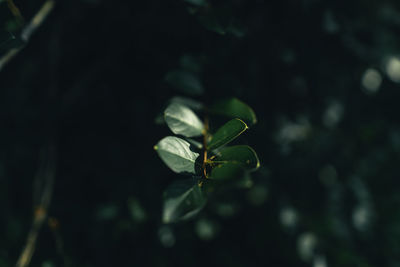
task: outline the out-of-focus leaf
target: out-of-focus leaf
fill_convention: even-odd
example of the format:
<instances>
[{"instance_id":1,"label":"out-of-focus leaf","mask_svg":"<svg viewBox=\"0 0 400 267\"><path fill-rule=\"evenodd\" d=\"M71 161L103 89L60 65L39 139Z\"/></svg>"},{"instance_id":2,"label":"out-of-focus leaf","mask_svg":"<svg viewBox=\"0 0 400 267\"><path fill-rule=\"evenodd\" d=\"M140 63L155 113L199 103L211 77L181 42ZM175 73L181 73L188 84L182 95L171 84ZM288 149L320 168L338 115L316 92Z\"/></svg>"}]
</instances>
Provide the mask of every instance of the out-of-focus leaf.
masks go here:
<instances>
[{"instance_id":1,"label":"out-of-focus leaf","mask_svg":"<svg viewBox=\"0 0 400 267\"><path fill-rule=\"evenodd\" d=\"M155 118L154 120L155 124L160 125L161 125L165 124L164 115L163 113L159 113Z\"/></svg>"},{"instance_id":2,"label":"out-of-focus leaf","mask_svg":"<svg viewBox=\"0 0 400 267\"><path fill-rule=\"evenodd\" d=\"M143 222L147 220L147 215L145 210L138 200L136 198L132 197L131 196L128 200L127 205L129 209L131 217L135 222Z\"/></svg>"},{"instance_id":3,"label":"out-of-focus leaf","mask_svg":"<svg viewBox=\"0 0 400 267\"><path fill-rule=\"evenodd\" d=\"M217 103L211 107L210 111L216 114L218 114L233 118L239 118L243 120L251 125L256 124L257 120L256 116L253 110L249 106L238 99L236 98L230 98Z\"/></svg>"},{"instance_id":4,"label":"out-of-focus leaf","mask_svg":"<svg viewBox=\"0 0 400 267\"><path fill-rule=\"evenodd\" d=\"M189 98L179 96L175 96L168 101L171 103L177 103L188 107L192 109L193 110L199 111L203 109L204 107L203 103L200 102Z\"/></svg>"},{"instance_id":5,"label":"out-of-focus leaf","mask_svg":"<svg viewBox=\"0 0 400 267\"><path fill-rule=\"evenodd\" d=\"M235 184L238 188L248 189L253 187L254 183L252 178L249 172L246 171L241 178L242 179L237 180Z\"/></svg>"},{"instance_id":6,"label":"out-of-focus leaf","mask_svg":"<svg viewBox=\"0 0 400 267\"><path fill-rule=\"evenodd\" d=\"M212 137L208 145L208 149L211 150L215 149L224 145L232 141L247 129L248 129L247 125L242 120L238 119L233 119L228 122L219 128L215 134Z\"/></svg>"},{"instance_id":7,"label":"out-of-focus leaf","mask_svg":"<svg viewBox=\"0 0 400 267\"><path fill-rule=\"evenodd\" d=\"M200 6L205 6L207 5L207 1L205 0L184 0L184 1L193 5Z\"/></svg>"},{"instance_id":8,"label":"out-of-focus leaf","mask_svg":"<svg viewBox=\"0 0 400 267\"><path fill-rule=\"evenodd\" d=\"M165 79L168 84L184 93L191 95L200 95L204 93L204 89L202 84L197 76L191 72L183 70L174 70L167 73Z\"/></svg>"},{"instance_id":9,"label":"out-of-focus leaf","mask_svg":"<svg viewBox=\"0 0 400 267\"><path fill-rule=\"evenodd\" d=\"M238 24L231 23L233 24L229 25L227 29L226 30L227 32L232 34L233 35L238 38L240 38L244 37L246 33L244 27L242 25Z\"/></svg>"},{"instance_id":10,"label":"out-of-focus leaf","mask_svg":"<svg viewBox=\"0 0 400 267\"><path fill-rule=\"evenodd\" d=\"M164 117L166 122L168 126L174 134L178 134L182 135L186 137L190 137L201 136L203 133L204 125L203 123L192 110L185 106L177 103L171 103L164 112Z\"/></svg>"},{"instance_id":11,"label":"out-of-focus leaf","mask_svg":"<svg viewBox=\"0 0 400 267\"><path fill-rule=\"evenodd\" d=\"M115 219L118 215L119 209L117 205L110 203L109 204L105 204L100 206L97 211L96 214L96 218L99 220L110 220Z\"/></svg>"},{"instance_id":12,"label":"out-of-focus leaf","mask_svg":"<svg viewBox=\"0 0 400 267\"><path fill-rule=\"evenodd\" d=\"M182 139L172 136L168 136L159 141L154 148L158 154L167 166L175 172L180 173L187 173L196 174L196 160L199 156L199 153L193 152L190 148L191 144Z\"/></svg>"},{"instance_id":13,"label":"out-of-focus leaf","mask_svg":"<svg viewBox=\"0 0 400 267\"><path fill-rule=\"evenodd\" d=\"M163 199L164 201L162 220L165 223L172 223L180 221L189 219L195 215L203 208L206 203L206 199L197 183L194 179L188 179L186 180L179 180L170 185L164 193Z\"/></svg>"},{"instance_id":14,"label":"out-of-focus leaf","mask_svg":"<svg viewBox=\"0 0 400 267\"><path fill-rule=\"evenodd\" d=\"M184 55L180 58L180 62L181 68L192 72L197 73L201 72L202 68L202 67L198 59L191 55L187 54L185 55Z\"/></svg>"},{"instance_id":15,"label":"out-of-focus leaf","mask_svg":"<svg viewBox=\"0 0 400 267\"><path fill-rule=\"evenodd\" d=\"M23 45L24 45L24 43L20 37L19 39L19 36L7 31L1 31L0 34L0 49L1 51L8 50L13 48L17 48Z\"/></svg>"},{"instance_id":16,"label":"out-of-focus leaf","mask_svg":"<svg viewBox=\"0 0 400 267\"><path fill-rule=\"evenodd\" d=\"M232 34L237 37L243 37L245 32L242 26L236 21L236 17L230 5L226 5L222 4L214 3L215 5L212 4L206 8L200 9L200 8L192 10L192 13L197 15L199 22L207 29L222 35L227 34Z\"/></svg>"},{"instance_id":17,"label":"out-of-focus leaf","mask_svg":"<svg viewBox=\"0 0 400 267\"><path fill-rule=\"evenodd\" d=\"M197 149L201 150L203 148L203 144L202 143L190 138L185 138L186 142L187 141Z\"/></svg>"},{"instance_id":18,"label":"out-of-focus leaf","mask_svg":"<svg viewBox=\"0 0 400 267\"><path fill-rule=\"evenodd\" d=\"M209 30L217 33L222 35L226 34L226 30L224 26L223 27L214 14L213 14L206 16L200 15L198 18L200 22L205 28Z\"/></svg>"},{"instance_id":19,"label":"out-of-focus leaf","mask_svg":"<svg viewBox=\"0 0 400 267\"><path fill-rule=\"evenodd\" d=\"M212 161L223 163L230 163L237 164L244 168L248 170L253 170L258 168L260 164L256 153L251 147L244 145L237 145L239 146L234 146L222 148L217 154L215 159Z\"/></svg>"}]
</instances>

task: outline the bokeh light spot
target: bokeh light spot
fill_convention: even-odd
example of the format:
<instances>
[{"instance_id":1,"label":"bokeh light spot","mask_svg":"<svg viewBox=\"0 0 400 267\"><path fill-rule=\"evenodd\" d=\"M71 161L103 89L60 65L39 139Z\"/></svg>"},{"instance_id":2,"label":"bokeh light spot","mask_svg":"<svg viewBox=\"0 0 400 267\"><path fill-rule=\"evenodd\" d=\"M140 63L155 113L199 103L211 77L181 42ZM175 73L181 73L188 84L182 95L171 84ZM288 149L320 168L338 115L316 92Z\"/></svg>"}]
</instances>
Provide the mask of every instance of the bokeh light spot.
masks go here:
<instances>
[{"instance_id":1,"label":"bokeh light spot","mask_svg":"<svg viewBox=\"0 0 400 267\"><path fill-rule=\"evenodd\" d=\"M363 73L361 80L362 87L364 92L368 94L373 94L377 92L380 88L382 81L382 76L376 69L370 68Z\"/></svg>"}]
</instances>

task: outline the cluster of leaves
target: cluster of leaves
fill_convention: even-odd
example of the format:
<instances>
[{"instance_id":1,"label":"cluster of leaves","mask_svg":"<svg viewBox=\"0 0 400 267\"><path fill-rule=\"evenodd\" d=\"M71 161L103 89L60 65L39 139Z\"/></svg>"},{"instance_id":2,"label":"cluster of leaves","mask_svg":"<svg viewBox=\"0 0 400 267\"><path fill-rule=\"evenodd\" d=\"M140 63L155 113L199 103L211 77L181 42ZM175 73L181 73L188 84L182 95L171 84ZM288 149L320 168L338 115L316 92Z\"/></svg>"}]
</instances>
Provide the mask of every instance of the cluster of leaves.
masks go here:
<instances>
[{"instance_id":1,"label":"cluster of leaves","mask_svg":"<svg viewBox=\"0 0 400 267\"><path fill-rule=\"evenodd\" d=\"M248 125L256 124L256 117L254 111L246 104L235 98L227 99L219 102L208 108L201 103L190 99L177 97L172 99L164 112L164 120L173 133L183 137L168 136L159 141L154 147L160 157L169 168L175 172L190 175L189 179L176 181L168 187L164 194L163 223L170 223L188 219L195 215L205 206L207 198L211 193L226 185L240 186L251 171L256 170L260 164L256 153L251 147L244 145L225 146L248 129ZM232 118L215 131L211 132L209 124L209 115L222 116ZM204 115L204 122L199 118L195 111ZM192 139L202 137L202 142Z\"/></svg>"},{"instance_id":2,"label":"cluster of leaves","mask_svg":"<svg viewBox=\"0 0 400 267\"><path fill-rule=\"evenodd\" d=\"M238 20L235 14L235 5L230 1L220 1L198 0L185 0L184 2L188 3L188 9L189 13L195 15L200 23L207 29L216 33L223 35L230 34L236 37L243 37L245 34L245 30L242 24Z\"/></svg>"}]
</instances>

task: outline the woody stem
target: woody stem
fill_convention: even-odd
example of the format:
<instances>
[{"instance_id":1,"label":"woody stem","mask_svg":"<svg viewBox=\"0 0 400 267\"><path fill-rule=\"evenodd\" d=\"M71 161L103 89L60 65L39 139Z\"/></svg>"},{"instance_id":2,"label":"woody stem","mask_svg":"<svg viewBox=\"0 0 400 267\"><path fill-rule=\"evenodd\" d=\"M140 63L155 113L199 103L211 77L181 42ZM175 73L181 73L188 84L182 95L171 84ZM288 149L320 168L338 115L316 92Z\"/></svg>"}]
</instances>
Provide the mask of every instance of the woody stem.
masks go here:
<instances>
[{"instance_id":1,"label":"woody stem","mask_svg":"<svg viewBox=\"0 0 400 267\"><path fill-rule=\"evenodd\" d=\"M203 144L203 162L202 166L204 177L207 178L206 166L207 158L208 160L207 153L207 144L209 128L208 116L205 116L204 123L204 127Z\"/></svg>"}]
</instances>

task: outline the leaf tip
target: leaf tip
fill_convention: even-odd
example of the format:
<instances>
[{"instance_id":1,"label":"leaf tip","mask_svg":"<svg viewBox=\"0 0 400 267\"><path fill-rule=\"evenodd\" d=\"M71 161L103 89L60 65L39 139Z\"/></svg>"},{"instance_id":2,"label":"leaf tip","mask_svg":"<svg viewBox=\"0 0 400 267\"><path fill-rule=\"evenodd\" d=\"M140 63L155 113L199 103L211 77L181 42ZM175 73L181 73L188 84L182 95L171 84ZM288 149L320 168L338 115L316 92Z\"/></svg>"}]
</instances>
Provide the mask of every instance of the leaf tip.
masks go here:
<instances>
[{"instance_id":1,"label":"leaf tip","mask_svg":"<svg viewBox=\"0 0 400 267\"><path fill-rule=\"evenodd\" d=\"M239 121L244 125L244 128L242 132L243 132L249 129L248 125L242 120L238 118L235 119Z\"/></svg>"},{"instance_id":2,"label":"leaf tip","mask_svg":"<svg viewBox=\"0 0 400 267\"><path fill-rule=\"evenodd\" d=\"M158 146L156 145L154 145L153 148L154 150L158 150Z\"/></svg>"}]
</instances>

